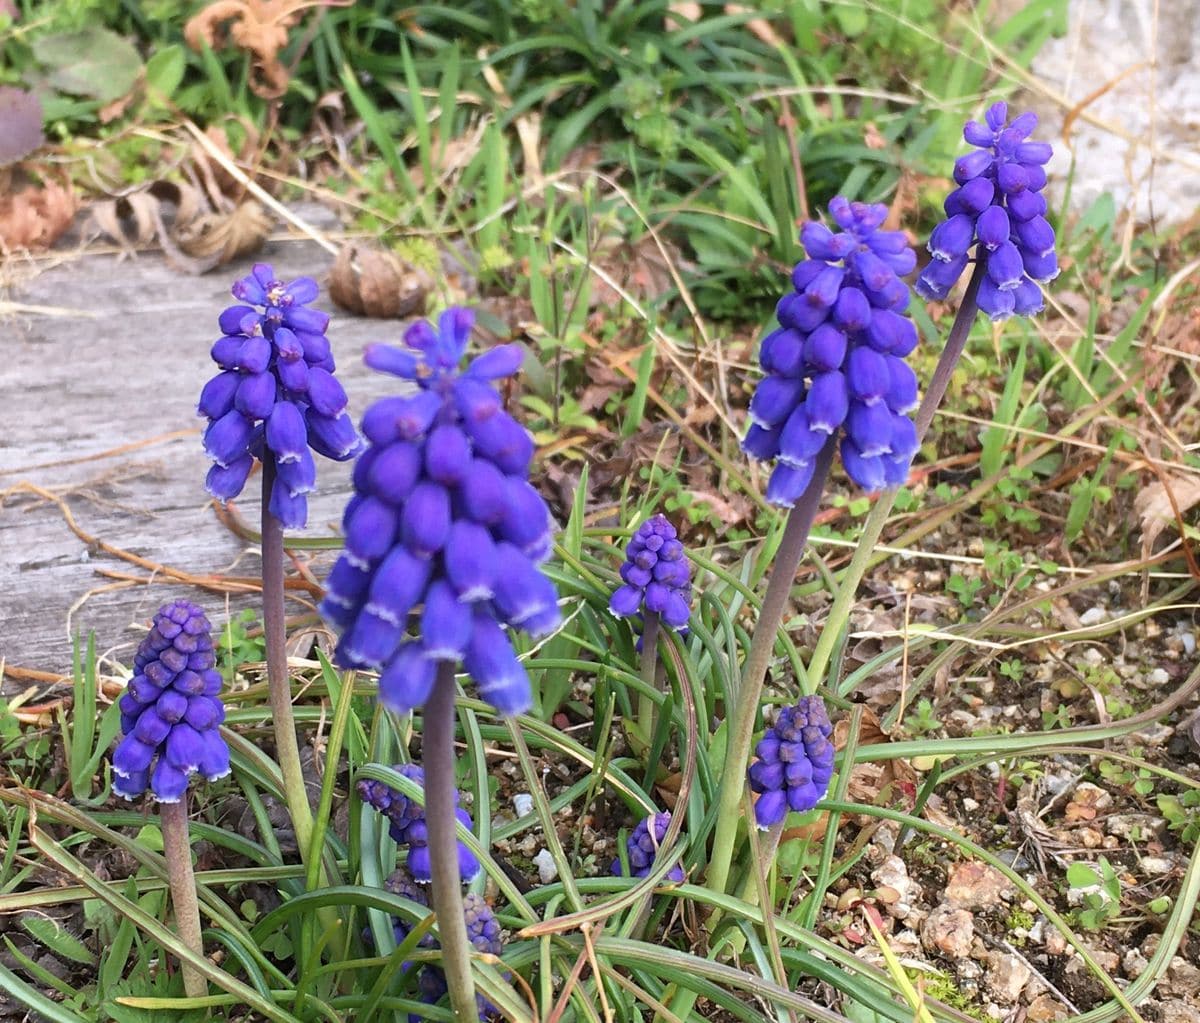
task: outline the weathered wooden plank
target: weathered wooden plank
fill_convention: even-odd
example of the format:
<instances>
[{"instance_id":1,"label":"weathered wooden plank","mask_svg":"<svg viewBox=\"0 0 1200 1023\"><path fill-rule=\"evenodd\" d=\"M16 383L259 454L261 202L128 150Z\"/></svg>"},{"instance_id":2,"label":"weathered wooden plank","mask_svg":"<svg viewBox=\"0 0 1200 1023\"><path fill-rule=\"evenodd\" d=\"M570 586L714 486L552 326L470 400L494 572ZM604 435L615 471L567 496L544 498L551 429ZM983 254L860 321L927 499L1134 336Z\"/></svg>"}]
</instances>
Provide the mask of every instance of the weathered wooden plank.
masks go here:
<instances>
[{"instance_id":1,"label":"weathered wooden plank","mask_svg":"<svg viewBox=\"0 0 1200 1023\"><path fill-rule=\"evenodd\" d=\"M249 262L194 279L175 272L154 252L131 261L100 254L68 261L33 278L10 297L13 302L74 310L72 316L12 315L0 319L0 395L0 656L8 665L62 672L70 667L71 633L96 630L98 647L127 664L146 623L159 604L185 590L160 578L153 584L113 589L98 569L152 575L104 551L89 548L69 530L59 506L20 489L25 482L62 495L81 529L108 544L190 573L258 574L257 551L232 536L218 521L202 485L207 466L194 407L203 383L214 372L208 349L218 334L215 317L230 301L229 282L249 268ZM356 420L370 400L395 390L398 382L366 370L360 355L370 340L399 340L400 324L353 317L333 309L324 293L317 304L335 314L330 336ZM349 467L318 458L318 492L310 501L310 535L332 532L349 493ZM274 263L281 277L327 274L333 258L314 242L272 242L257 258ZM191 590L217 620L224 620L224 596ZM240 507L250 519L258 514L251 481ZM254 605L252 598L236 597L231 607Z\"/></svg>"}]
</instances>

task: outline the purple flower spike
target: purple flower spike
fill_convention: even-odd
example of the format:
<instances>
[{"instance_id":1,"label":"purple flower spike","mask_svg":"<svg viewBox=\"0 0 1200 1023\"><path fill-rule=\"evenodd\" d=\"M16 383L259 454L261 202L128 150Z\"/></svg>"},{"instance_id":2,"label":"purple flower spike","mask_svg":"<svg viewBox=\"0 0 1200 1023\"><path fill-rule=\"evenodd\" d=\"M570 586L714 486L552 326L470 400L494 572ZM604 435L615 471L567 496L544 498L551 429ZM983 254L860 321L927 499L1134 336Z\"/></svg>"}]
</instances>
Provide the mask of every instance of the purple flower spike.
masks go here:
<instances>
[{"instance_id":1,"label":"purple flower spike","mask_svg":"<svg viewBox=\"0 0 1200 1023\"><path fill-rule=\"evenodd\" d=\"M224 707L217 697L221 684L221 674L215 670L210 623L202 610L189 602L177 601L161 607L146 638L140 644L134 660L135 673L120 701L122 739L112 755L114 793L131 800L148 790L157 802L178 802L185 792L191 776L198 773L213 781L230 773L229 750L218 729L224 718Z\"/></svg>"},{"instance_id":2,"label":"purple flower spike","mask_svg":"<svg viewBox=\"0 0 1200 1023\"><path fill-rule=\"evenodd\" d=\"M665 811L641 820L627 839L627 858L632 877L647 877L652 870L659 849L671 821L671 814ZM683 883L686 877L682 864L676 862L664 878L667 883ZM615 877L623 874L621 861L618 857L612 864L611 872Z\"/></svg>"},{"instance_id":3,"label":"purple flower spike","mask_svg":"<svg viewBox=\"0 0 1200 1023\"><path fill-rule=\"evenodd\" d=\"M788 811L803 812L813 808L824 797L833 773L834 749L830 740L832 726L822 700L817 695L801 698L796 705L782 710L773 726L767 728L756 749L757 759L749 768L751 790L758 794L754 807L756 823L763 829L782 822Z\"/></svg>"},{"instance_id":4,"label":"purple flower spike","mask_svg":"<svg viewBox=\"0 0 1200 1023\"><path fill-rule=\"evenodd\" d=\"M389 834L402 847L407 847L409 872L418 884L428 884L432 878L428 848L428 837L424 807L397 790L381 782L364 779L358 782L359 797L389 819ZM458 842L458 855L461 879L467 882L473 880L480 870L479 861L463 843ZM424 771L419 765L395 765L394 771L424 787ZM456 816L469 830L473 828L473 822L466 809L456 808Z\"/></svg>"},{"instance_id":5,"label":"purple flower spike","mask_svg":"<svg viewBox=\"0 0 1200 1023\"><path fill-rule=\"evenodd\" d=\"M980 309L996 321L1012 315L1032 315L1043 307L1037 282L1050 280L1057 271L1054 231L1045 219L1046 203L1041 191L1047 181L1043 166L1053 153L1048 143L1025 141L1038 123L1035 115L1026 112L1007 124L1007 105L998 102L987 110L984 123L969 121L963 131L965 141L976 149L955 162L954 177L960 185L945 201L946 220L934 228L927 247L933 258L921 274L916 285L917 293L928 299L944 299L965 270L973 246L976 260L985 263L987 276L982 281L977 302Z\"/></svg>"},{"instance_id":6,"label":"purple flower spike","mask_svg":"<svg viewBox=\"0 0 1200 1023\"><path fill-rule=\"evenodd\" d=\"M626 560L621 569L623 585L614 592L610 601L610 612L620 617L630 617L646 611L657 612L665 624L678 631L686 630L692 597L689 562L675 528L662 514L656 514L641 525L635 532L626 549Z\"/></svg>"},{"instance_id":7,"label":"purple flower spike","mask_svg":"<svg viewBox=\"0 0 1200 1023\"><path fill-rule=\"evenodd\" d=\"M326 334L328 315L305 307L318 296L317 283L308 277L285 283L278 280L269 264L256 264L251 274L234 283L232 293L242 304L228 308L217 318L224 335L212 346L212 357L222 371L203 387L197 410L210 421L204 435L204 448L215 463L205 482L210 495L224 502L240 495L255 459L264 457L263 441L280 467L281 481L277 481L270 496L269 509L287 528L302 528L307 522L307 494L315 488L315 469L309 449L335 460L346 460L357 451L358 439L346 410L347 399L341 384L333 377L334 363ZM300 470L283 471L290 463L300 463Z\"/></svg>"},{"instance_id":8,"label":"purple flower spike","mask_svg":"<svg viewBox=\"0 0 1200 1023\"><path fill-rule=\"evenodd\" d=\"M504 410L493 381L518 370L523 356L520 345L503 345L478 356L460 371L475 314L459 307L443 313L436 326L421 320L403 335L408 349L373 344L365 355L368 366L415 383L415 393L378 399L364 414L361 429L368 442L353 472L354 493L344 516L345 551L331 574L321 612L340 635L335 657L342 666L378 669L380 701L397 714L421 708L432 692L439 662L462 663L484 697L502 714L522 713L533 703L528 674L513 649L506 629L518 628L538 637L553 631L561 623L554 586L538 567L552 548L552 523L544 500L527 479L535 444L526 430ZM322 412L314 401L310 414L324 415L338 404L331 400ZM308 387L327 386L319 374L312 376Z\"/></svg>"},{"instance_id":9,"label":"purple flower spike","mask_svg":"<svg viewBox=\"0 0 1200 1023\"><path fill-rule=\"evenodd\" d=\"M842 443L844 469L856 484L870 490L899 485L907 477L907 462L886 474L879 469L881 456L904 461L891 453L892 419L877 404L900 414L912 407L903 376L898 381L888 365L914 351L919 336L905 312L911 294L901 277L915 268L915 255L901 232L879 230L888 214L885 206L854 203L837 196L828 207L839 232L813 222L800 230L808 258L797 265L792 274L793 293L781 300L777 312L782 327L764 339L759 360L768 375L760 382L750 404L751 427L741 446L752 458L774 463L766 493L769 502L791 508L813 481L819 453L848 433L851 443ZM973 220L964 213L943 224L935 240L937 251L961 272L972 237ZM959 190L966 195L962 202L978 203L980 190L973 178ZM1039 223L1029 233L1040 240L1045 238Z\"/></svg>"}]
</instances>

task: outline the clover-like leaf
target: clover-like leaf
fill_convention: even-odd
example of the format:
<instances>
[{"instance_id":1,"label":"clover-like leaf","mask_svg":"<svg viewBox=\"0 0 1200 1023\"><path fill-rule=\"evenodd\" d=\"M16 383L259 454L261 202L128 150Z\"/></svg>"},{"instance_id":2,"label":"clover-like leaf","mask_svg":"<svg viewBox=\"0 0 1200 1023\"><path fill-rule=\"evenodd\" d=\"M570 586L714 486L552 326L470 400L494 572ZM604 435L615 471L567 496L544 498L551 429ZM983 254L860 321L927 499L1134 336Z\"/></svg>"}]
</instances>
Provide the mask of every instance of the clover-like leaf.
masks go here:
<instances>
[{"instance_id":1,"label":"clover-like leaf","mask_svg":"<svg viewBox=\"0 0 1200 1023\"><path fill-rule=\"evenodd\" d=\"M55 88L72 95L83 96L107 103L125 96L133 87L142 69L142 61L137 51L126 39L107 29L99 27L89 27L77 31L54 33L35 39L32 44L34 57L48 69L47 79Z\"/></svg>"}]
</instances>

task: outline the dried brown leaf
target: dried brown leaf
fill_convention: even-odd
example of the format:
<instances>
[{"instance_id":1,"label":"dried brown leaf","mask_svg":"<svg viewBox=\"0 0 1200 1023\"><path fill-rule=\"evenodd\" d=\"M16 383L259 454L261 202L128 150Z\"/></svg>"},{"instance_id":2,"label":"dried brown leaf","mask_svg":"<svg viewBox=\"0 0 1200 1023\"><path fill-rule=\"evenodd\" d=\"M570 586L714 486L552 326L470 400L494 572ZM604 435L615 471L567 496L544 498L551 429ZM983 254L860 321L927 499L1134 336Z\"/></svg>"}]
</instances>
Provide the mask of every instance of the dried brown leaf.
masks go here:
<instances>
[{"instance_id":1,"label":"dried brown leaf","mask_svg":"<svg viewBox=\"0 0 1200 1023\"><path fill-rule=\"evenodd\" d=\"M1141 519L1142 531L1142 552L1144 557L1149 557L1156 541L1166 527L1176 521L1176 508L1181 515L1200 502L1200 477L1193 475L1183 475L1164 472L1160 478L1138 492L1134 500L1134 507Z\"/></svg>"},{"instance_id":2,"label":"dried brown leaf","mask_svg":"<svg viewBox=\"0 0 1200 1023\"><path fill-rule=\"evenodd\" d=\"M69 188L49 181L40 188L27 188L10 195L0 196L0 248L7 252L16 249L47 249L69 226L78 207L76 196Z\"/></svg>"},{"instance_id":3,"label":"dried brown leaf","mask_svg":"<svg viewBox=\"0 0 1200 1023\"><path fill-rule=\"evenodd\" d=\"M337 304L353 313L379 318L394 318L423 313L433 282L426 271L401 259L393 253L382 248L348 244L339 251L330 277L330 295Z\"/></svg>"},{"instance_id":4,"label":"dried brown leaf","mask_svg":"<svg viewBox=\"0 0 1200 1023\"><path fill-rule=\"evenodd\" d=\"M185 37L190 47L198 51L206 44L215 51L225 43L220 28L228 22L228 40L254 57L256 74L250 81L252 90L266 99L279 98L286 91L290 77L288 70L279 59L279 52L287 45L289 28L297 22L300 10L311 7L338 7L351 5L354 0L216 0L191 18L185 26Z\"/></svg>"},{"instance_id":5,"label":"dried brown leaf","mask_svg":"<svg viewBox=\"0 0 1200 1023\"><path fill-rule=\"evenodd\" d=\"M157 240L169 262L178 269L191 274L201 274L258 249L265 240L272 222L260 205L248 199L238 205L223 200L219 208L213 208L204 192L193 185L159 181L142 190L96 204L92 210L92 221L96 228L128 253ZM167 206L175 210L168 228L164 211Z\"/></svg>"}]
</instances>

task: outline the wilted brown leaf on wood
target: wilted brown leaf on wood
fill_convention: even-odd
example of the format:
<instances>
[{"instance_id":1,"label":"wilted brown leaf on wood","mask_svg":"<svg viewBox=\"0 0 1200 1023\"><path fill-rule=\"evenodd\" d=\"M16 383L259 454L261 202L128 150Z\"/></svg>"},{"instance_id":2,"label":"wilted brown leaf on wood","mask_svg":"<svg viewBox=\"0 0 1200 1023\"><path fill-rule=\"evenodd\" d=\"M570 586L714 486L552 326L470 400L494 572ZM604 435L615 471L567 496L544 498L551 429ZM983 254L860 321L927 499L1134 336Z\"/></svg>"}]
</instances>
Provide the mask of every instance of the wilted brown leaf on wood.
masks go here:
<instances>
[{"instance_id":1,"label":"wilted brown leaf on wood","mask_svg":"<svg viewBox=\"0 0 1200 1023\"><path fill-rule=\"evenodd\" d=\"M47 249L70 225L78 204L75 195L69 188L49 181L40 188L30 187L9 195L0 196L0 247L5 252L18 249Z\"/></svg>"},{"instance_id":2,"label":"wilted brown leaf on wood","mask_svg":"<svg viewBox=\"0 0 1200 1023\"><path fill-rule=\"evenodd\" d=\"M330 278L330 295L336 304L356 314L379 318L394 318L423 313L433 282L426 271L399 258L396 254L378 247L347 244L338 253Z\"/></svg>"},{"instance_id":3,"label":"wilted brown leaf on wood","mask_svg":"<svg viewBox=\"0 0 1200 1023\"><path fill-rule=\"evenodd\" d=\"M270 218L256 201L246 199L236 205L220 196L214 201L209 194L193 185L159 181L139 191L97 204L92 211L92 221L96 228L128 252L158 240L169 263L190 274L201 274L257 250L265 240L271 224ZM174 216L169 227L164 216L164 207L174 207Z\"/></svg>"}]
</instances>

